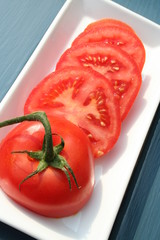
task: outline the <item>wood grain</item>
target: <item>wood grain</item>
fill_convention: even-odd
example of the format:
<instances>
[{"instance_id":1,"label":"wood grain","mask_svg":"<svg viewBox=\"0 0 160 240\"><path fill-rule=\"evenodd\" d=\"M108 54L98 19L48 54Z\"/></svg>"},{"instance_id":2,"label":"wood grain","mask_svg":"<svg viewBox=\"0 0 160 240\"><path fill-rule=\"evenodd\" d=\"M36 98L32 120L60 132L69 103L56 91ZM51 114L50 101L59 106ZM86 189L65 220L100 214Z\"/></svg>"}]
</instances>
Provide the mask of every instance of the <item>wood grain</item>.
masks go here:
<instances>
[{"instance_id":1,"label":"wood grain","mask_svg":"<svg viewBox=\"0 0 160 240\"><path fill-rule=\"evenodd\" d=\"M20 72L41 39L55 17L62 6L66 0L12 0L0 0L0 90L1 88L0 97L0 102Z\"/></svg>"}]
</instances>

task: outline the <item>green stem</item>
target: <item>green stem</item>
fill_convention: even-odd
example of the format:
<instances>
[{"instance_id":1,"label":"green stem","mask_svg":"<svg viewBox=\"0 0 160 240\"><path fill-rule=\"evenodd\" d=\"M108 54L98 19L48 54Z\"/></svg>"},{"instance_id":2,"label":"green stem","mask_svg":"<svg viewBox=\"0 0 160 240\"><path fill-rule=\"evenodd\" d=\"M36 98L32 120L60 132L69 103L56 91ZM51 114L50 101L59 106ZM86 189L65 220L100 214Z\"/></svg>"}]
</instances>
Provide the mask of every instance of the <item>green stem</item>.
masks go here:
<instances>
[{"instance_id":1,"label":"green stem","mask_svg":"<svg viewBox=\"0 0 160 240\"><path fill-rule=\"evenodd\" d=\"M0 128L6 126L11 125L25 121L39 121L43 124L45 131L45 140L44 144L45 152L45 161L48 162L52 161L54 157L53 145L51 129L50 124L46 115L45 112L42 112L38 111L40 112L35 112L30 114L18 117L8 120L5 121L0 123Z\"/></svg>"},{"instance_id":2,"label":"green stem","mask_svg":"<svg viewBox=\"0 0 160 240\"><path fill-rule=\"evenodd\" d=\"M77 188L79 188L78 184L72 169L71 168L67 162L65 158L58 154L63 150L64 146L64 142L63 137L59 136L61 138L61 142L58 146L53 146L51 127L48 119L45 113L40 111L39 112L35 112L30 114L18 117L2 122L0 122L0 128L3 127L14 124L23 122L24 121L39 121L43 124L45 131L45 137L44 135L42 150L40 151L32 152L34 151L23 150L17 151L13 151L12 154L22 154L26 153L29 156L39 161L39 165L35 171L31 173L22 180L19 186L19 190L21 185L21 184L25 182L26 180L39 173L46 169L49 166L62 170L65 174L68 180L69 183L69 187L71 190L71 186L70 173L73 178Z\"/></svg>"}]
</instances>

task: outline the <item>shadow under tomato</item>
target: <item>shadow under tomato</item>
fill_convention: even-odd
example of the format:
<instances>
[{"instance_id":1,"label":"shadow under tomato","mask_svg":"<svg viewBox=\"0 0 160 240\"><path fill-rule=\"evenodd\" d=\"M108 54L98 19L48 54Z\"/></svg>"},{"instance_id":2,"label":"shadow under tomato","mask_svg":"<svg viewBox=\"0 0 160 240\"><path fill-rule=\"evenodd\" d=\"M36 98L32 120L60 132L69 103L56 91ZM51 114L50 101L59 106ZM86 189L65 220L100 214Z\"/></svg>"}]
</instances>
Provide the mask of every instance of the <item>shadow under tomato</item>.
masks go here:
<instances>
[{"instance_id":1,"label":"shadow under tomato","mask_svg":"<svg viewBox=\"0 0 160 240\"><path fill-rule=\"evenodd\" d=\"M118 162L121 157L123 157L124 152L127 150L128 142L128 134L131 129L138 119L143 112L147 104L147 102L144 98L145 93L149 85L151 78L150 76L146 75L147 76L143 76L143 80L141 88L139 93L128 115L122 124L121 131L119 138L117 142L111 151L99 159L98 162L103 165L103 174L104 174ZM141 132L137 132L137 139L140 133Z\"/></svg>"},{"instance_id":2,"label":"shadow under tomato","mask_svg":"<svg viewBox=\"0 0 160 240\"><path fill-rule=\"evenodd\" d=\"M87 204L83 208L83 209L76 214L72 216L63 218L50 218L39 215L29 210L18 204L6 195L5 197L7 201L11 204L13 212L14 213L10 212L10 214L16 214L17 219L21 222L21 226L18 230L26 232L23 230L25 229L27 234L28 232L33 237L41 237L37 239L52 239L55 238L57 234L70 237L74 239L82 239L89 235L91 231L91 227L99 211L102 197L102 187L100 179L97 182L91 197ZM32 225L34 228L34 232L31 228ZM26 226L27 223L27 228ZM47 238L46 237L47 234Z\"/></svg>"},{"instance_id":3,"label":"shadow under tomato","mask_svg":"<svg viewBox=\"0 0 160 240\"><path fill-rule=\"evenodd\" d=\"M146 91L149 87L150 82L151 80L151 76L147 75L143 75L145 76L142 76L143 80L142 83L141 88L131 109L128 115L122 124L123 131L126 133L128 132L130 128L131 128L142 113L145 108L147 104L147 102L144 98Z\"/></svg>"},{"instance_id":4,"label":"shadow under tomato","mask_svg":"<svg viewBox=\"0 0 160 240\"><path fill-rule=\"evenodd\" d=\"M64 218L57 219L53 219L42 217L39 218L38 221L41 225L45 226L46 229L51 231L51 234L50 239L54 233L55 232L56 232L62 235L70 237L74 239L83 239L90 234L92 225L99 211L101 202L102 194L102 186L100 181L99 181L94 189L93 193L90 199L87 204L83 207L83 209L76 214L72 216Z\"/></svg>"}]
</instances>

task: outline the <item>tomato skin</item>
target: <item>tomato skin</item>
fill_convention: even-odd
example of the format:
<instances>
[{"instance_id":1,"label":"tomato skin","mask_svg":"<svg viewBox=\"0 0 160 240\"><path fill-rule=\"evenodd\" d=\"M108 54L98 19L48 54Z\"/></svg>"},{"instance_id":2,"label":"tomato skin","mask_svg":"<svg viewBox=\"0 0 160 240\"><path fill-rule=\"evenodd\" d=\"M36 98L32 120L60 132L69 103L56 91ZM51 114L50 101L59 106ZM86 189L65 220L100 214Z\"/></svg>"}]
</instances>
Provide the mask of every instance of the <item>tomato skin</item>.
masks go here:
<instances>
[{"instance_id":1,"label":"tomato skin","mask_svg":"<svg viewBox=\"0 0 160 240\"><path fill-rule=\"evenodd\" d=\"M118 100L114 98L111 84L100 74L92 69L88 69L77 67L68 67L61 70L58 70L50 74L37 85L30 94L25 104L24 109L25 114L40 110L45 111L47 115L57 114L64 117L78 126L87 134L91 142L94 157L97 158L111 150L117 141L119 137L121 129L121 120Z\"/></svg>"},{"instance_id":2,"label":"tomato skin","mask_svg":"<svg viewBox=\"0 0 160 240\"><path fill-rule=\"evenodd\" d=\"M63 217L75 214L77 212L87 203L91 196L94 185L94 162L89 142L85 134L78 127L66 120L55 116L56 117L49 117L53 133L59 134L64 138L65 144L62 154L66 159L73 170L80 188L79 190L71 176L72 189L70 191L68 181L65 174L60 170L49 167L42 172L37 174L24 182L21 186L21 192L19 189L20 182L28 175L36 169L39 162L36 160L29 157L25 154L15 153L11 153L12 151L25 150L41 150L44 134L44 129L42 124L38 122L24 122L20 124L9 133L1 143L0 148L0 153L1 157L0 162L0 185L3 191L10 197L18 203L36 213L49 217ZM54 146L60 142L60 138L57 136L53 136L53 142Z\"/></svg>"},{"instance_id":3,"label":"tomato skin","mask_svg":"<svg viewBox=\"0 0 160 240\"><path fill-rule=\"evenodd\" d=\"M83 30L86 32L92 30L96 28L98 28L108 26L114 27L114 26L126 29L127 30L135 33L135 32L129 25L124 22L121 21L117 19L108 18L105 18L98 20L91 23Z\"/></svg>"},{"instance_id":4,"label":"tomato skin","mask_svg":"<svg viewBox=\"0 0 160 240\"><path fill-rule=\"evenodd\" d=\"M134 60L137 64L141 72L142 70L144 65L145 59L145 49L143 45L143 44L139 38L135 33L120 27L116 26L105 26L103 27L98 27L89 31L85 31L79 34L75 39L72 44L72 46L76 46L82 44L82 43L99 42L103 42L106 44L116 45L117 46L129 54Z\"/></svg>"},{"instance_id":5,"label":"tomato skin","mask_svg":"<svg viewBox=\"0 0 160 240\"><path fill-rule=\"evenodd\" d=\"M71 48L66 50L62 55L57 63L56 70L61 69L65 67L78 66L80 67L91 68L105 76L107 81L110 81L113 86L114 96L119 99L121 119L123 121L126 117L130 110L139 91L141 86L142 80L141 74L137 65L131 57L125 52L116 46L108 45L101 43L85 43L80 45L71 47Z\"/></svg>"}]
</instances>

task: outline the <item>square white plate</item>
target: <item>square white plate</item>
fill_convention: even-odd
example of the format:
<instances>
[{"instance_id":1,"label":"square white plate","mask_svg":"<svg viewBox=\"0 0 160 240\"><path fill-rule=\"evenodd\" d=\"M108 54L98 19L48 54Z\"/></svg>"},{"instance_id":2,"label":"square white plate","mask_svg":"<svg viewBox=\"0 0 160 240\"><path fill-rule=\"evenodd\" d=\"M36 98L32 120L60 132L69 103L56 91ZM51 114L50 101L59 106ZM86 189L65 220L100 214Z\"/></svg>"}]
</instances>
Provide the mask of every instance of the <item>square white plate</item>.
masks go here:
<instances>
[{"instance_id":1,"label":"square white plate","mask_svg":"<svg viewBox=\"0 0 160 240\"><path fill-rule=\"evenodd\" d=\"M23 105L31 89L45 76L50 72L54 70L55 65L60 56L67 47L69 47L73 39L91 22L98 19L106 17L115 18L122 20L132 26L145 45L146 53L146 62L143 71L143 82L142 87L132 109L127 118L123 123L121 135L114 149L100 160L96 162L95 170L96 176L96 182L94 192L90 201L79 213L71 217L60 219L51 219L39 216L27 210L16 204L11 200L0 190L0 220L38 239L49 240L53 239L60 240L76 239L95 240L99 239L103 240L108 238L119 208L140 151L154 115L160 100L160 90L159 83L160 69L159 65L160 47L160 27L152 22L110 1L104 0L68 0L62 8L24 68L3 100L0 106L0 121L23 114ZM0 129L0 138L2 139L11 127Z\"/></svg>"}]
</instances>

